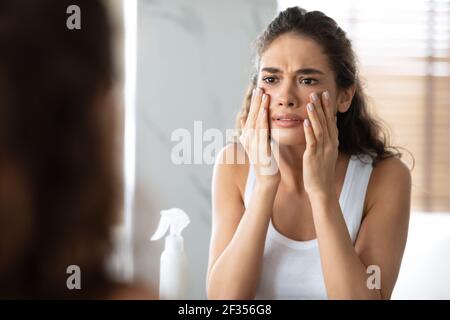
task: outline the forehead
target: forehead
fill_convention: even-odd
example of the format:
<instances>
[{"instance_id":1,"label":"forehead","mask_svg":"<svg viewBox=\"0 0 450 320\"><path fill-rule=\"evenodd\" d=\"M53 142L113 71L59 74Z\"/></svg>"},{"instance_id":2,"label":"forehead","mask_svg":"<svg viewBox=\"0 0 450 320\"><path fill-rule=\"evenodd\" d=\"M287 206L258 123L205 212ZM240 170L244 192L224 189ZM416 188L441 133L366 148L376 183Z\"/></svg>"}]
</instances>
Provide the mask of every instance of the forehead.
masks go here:
<instances>
[{"instance_id":1,"label":"forehead","mask_svg":"<svg viewBox=\"0 0 450 320\"><path fill-rule=\"evenodd\" d=\"M315 41L307 37L298 35L291 33L287 33L276 38L268 47L261 56L260 64L260 68L269 67L276 67L286 71L293 71L300 68L313 67L325 72L329 72L328 57L324 54L321 46Z\"/></svg>"}]
</instances>

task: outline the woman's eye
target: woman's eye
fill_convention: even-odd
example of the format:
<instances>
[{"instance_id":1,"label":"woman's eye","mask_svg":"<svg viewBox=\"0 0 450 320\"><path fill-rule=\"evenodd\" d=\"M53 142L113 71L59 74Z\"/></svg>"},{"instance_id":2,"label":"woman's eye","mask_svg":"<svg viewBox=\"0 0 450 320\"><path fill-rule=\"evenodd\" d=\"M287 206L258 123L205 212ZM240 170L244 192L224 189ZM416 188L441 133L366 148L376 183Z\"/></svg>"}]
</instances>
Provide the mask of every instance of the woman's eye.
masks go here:
<instances>
[{"instance_id":1,"label":"woman's eye","mask_svg":"<svg viewBox=\"0 0 450 320\"><path fill-rule=\"evenodd\" d=\"M271 84L276 82L277 80L276 78L271 76L267 76L266 78L265 76L262 80L267 83Z\"/></svg>"},{"instance_id":2,"label":"woman's eye","mask_svg":"<svg viewBox=\"0 0 450 320\"><path fill-rule=\"evenodd\" d=\"M304 78L306 79L301 79L300 82L302 84L309 85L313 85L317 83L317 80L316 79L308 78Z\"/></svg>"}]
</instances>

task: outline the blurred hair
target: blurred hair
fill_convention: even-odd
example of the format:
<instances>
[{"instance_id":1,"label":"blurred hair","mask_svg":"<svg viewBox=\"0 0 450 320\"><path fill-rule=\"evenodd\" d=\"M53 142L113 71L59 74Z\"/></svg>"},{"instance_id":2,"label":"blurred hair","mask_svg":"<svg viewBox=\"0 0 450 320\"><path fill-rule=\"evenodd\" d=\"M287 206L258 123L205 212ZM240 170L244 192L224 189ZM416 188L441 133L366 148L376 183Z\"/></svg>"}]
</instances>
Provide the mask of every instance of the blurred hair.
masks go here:
<instances>
[{"instance_id":1,"label":"blurred hair","mask_svg":"<svg viewBox=\"0 0 450 320\"><path fill-rule=\"evenodd\" d=\"M111 228L117 218L118 200L120 192L114 157L114 105L105 101L112 86L114 77L111 41L111 26L104 3L98 0L0 0L0 298L88 298L101 297L112 284L106 266L111 250ZM66 27L67 9L71 4L81 7L81 30L70 30ZM81 290L68 290L66 269L70 265L78 265L81 270Z\"/></svg>"},{"instance_id":2,"label":"blurred hair","mask_svg":"<svg viewBox=\"0 0 450 320\"><path fill-rule=\"evenodd\" d=\"M389 134L380 121L370 114L367 105L367 100L358 75L355 55L350 41L344 32L333 19L318 11L308 12L300 7L291 7L279 13L257 39L255 44L256 58L255 56L256 72L252 77L250 84L246 92L242 106L236 120L236 127L239 131L241 127L240 118L246 118L249 111L252 91L256 86L260 59L265 50L280 36L289 33L305 36L317 42L323 49L329 60L330 67L335 72L335 80L338 89L345 89L355 85L356 91L349 109L344 113L337 112L337 125L339 132L339 151L351 155L367 154L373 157L373 167L381 160L394 156L399 158L402 156L397 147L389 146Z\"/></svg>"}]
</instances>

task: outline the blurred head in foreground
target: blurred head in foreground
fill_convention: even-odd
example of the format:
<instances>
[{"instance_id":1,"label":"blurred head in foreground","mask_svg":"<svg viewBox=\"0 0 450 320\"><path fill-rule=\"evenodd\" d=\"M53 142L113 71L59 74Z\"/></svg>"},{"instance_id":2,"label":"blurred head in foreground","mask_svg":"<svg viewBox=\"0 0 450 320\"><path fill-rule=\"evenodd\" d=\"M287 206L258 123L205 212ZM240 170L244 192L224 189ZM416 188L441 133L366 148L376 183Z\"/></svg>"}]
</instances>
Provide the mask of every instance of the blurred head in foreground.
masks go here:
<instances>
[{"instance_id":1,"label":"blurred head in foreground","mask_svg":"<svg viewBox=\"0 0 450 320\"><path fill-rule=\"evenodd\" d=\"M108 298L117 286L107 271L107 264L112 248L111 228L118 220L119 199L121 195L114 150L116 106L111 94L114 77L110 23L104 3L96 0L0 0L0 298ZM66 269L72 265L79 266L81 273L81 290L69 290L66 283L69 276ZM68 18L67 7L77 4L81 13L81 29L69 30L66 24Z\"/></svg>"}]
</instances>

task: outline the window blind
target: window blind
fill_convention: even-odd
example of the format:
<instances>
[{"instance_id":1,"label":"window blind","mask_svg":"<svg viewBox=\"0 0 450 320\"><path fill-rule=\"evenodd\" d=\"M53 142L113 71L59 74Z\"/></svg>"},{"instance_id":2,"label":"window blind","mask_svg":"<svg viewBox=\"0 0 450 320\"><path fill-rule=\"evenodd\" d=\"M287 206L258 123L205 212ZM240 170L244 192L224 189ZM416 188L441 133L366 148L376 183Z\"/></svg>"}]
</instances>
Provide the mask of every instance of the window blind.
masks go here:
<instances>
[{"instance_id":1,"label":"window blind","mask_svg":"<svg viewBox=\"0 0 450 320\"><path fill-rule=\"evenodd\" d=\"M295 5L310 10L320 10L334 19L346 32L351 41L358 57L360 74L369 99L371 111L383 120L390 133L391 144L407 148L415 157L415 166L412 172L413 183L412 192L412 210L429 212L438 211L450 212L450 42L450 0L409 0L405 1L373 0L356 1L306 0L278 0L279 11ZM411 167L413 161L406 151L402 159Z\"/></svg>"}]
</instances>

